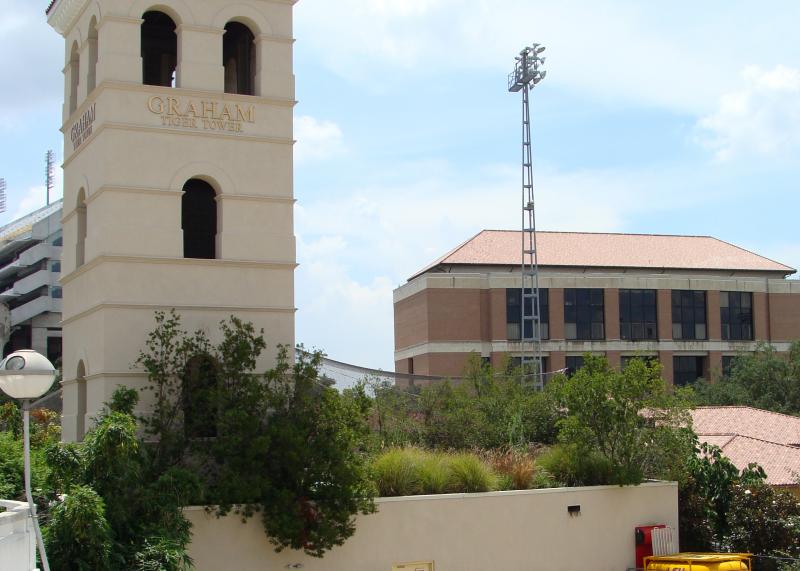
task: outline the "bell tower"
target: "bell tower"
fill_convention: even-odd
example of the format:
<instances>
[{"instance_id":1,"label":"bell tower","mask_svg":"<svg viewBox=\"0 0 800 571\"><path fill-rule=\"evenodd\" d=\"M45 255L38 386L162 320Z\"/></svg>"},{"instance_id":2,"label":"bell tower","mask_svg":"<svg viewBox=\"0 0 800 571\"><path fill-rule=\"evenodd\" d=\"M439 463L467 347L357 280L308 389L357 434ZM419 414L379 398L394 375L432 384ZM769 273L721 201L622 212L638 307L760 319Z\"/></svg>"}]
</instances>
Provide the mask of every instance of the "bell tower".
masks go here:
<instances>
[{"instance_id":1,"label":"bell tower","mask_svg":"<svg viewBox=\"0 0 800 571\"><path fill-rule=\"evenodd\" d=\"M294 345L294 271L296 264L293 219L293 116L294 96L292 15L294 0L54 0L47 11L48 23L65 38L63 263L63 439L81 440L91 421L118 386L142 387L147 377L132 367L159 310L177 309L187 329L205 329L213 340L219 322L233 314L264 329L269 349L259 366L266 369L275 359L277 344ZM149 403L143 398L140 412L146 412Z\"/></svg>"}]
</instances>

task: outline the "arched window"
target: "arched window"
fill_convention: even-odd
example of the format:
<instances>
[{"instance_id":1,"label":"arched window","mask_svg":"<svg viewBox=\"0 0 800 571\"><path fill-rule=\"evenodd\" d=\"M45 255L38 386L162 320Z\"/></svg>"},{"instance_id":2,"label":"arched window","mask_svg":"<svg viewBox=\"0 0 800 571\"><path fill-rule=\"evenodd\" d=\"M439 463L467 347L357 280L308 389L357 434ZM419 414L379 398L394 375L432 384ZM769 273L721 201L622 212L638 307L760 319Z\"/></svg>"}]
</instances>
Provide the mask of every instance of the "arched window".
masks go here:
<instances>
[{"instance_id":1,"label":"arched window","mask_svg":"<svg viewBox=\"0 0 800 571\"><path fill-rule=\"evenodd\" d=\"M184 258L216 259L217 207L215 190L205 181L198 179L191 179L184 185L182 201L182 222L184 253Z\"/></svg>"},{"instance_id":2,"label":"arched window","mask_svg":"<svg viewBox=\"0 0 800 571\"><path fill-rule=\"evenodd\" d=\"M78 364L76 377L77 389L76 427L76 441L82 441L86 432L87 399L86 380L86 372L84 363L81 359Z\"/></svg>"},{"instance_id":3,"label":"arched window","mask_svg":"<svg viewBox=\"0 0 800 571\"><path fill-rule=\"evenodd\" d=\"M93 17L90 24L88 40L89 58L89 67L87 75L87 94L91 93L96 86L96 69L98 58L98 42L97 21L95 17Z\"/></svg>"},{"instance_id":4,"label":"arched window","mask_svg":"<svg viewBox=\"0 0 800 571\"><path fill-rule=\"evenodd\" d=\"M143 84L148 85L174 87L178 47L175 22L167 15L158 11L147 11L143 17L144 21L141 30L141 52L143 68Z\"/></svg>"},{"instance_id":5,"label":"arched window","mask_svg":"<svg viewBox=\"0 0 800 571\"><path fill-rule=\"evenodd\" d=\"M76 269L85 263L85 247L87 232L87 218L86 197L83 187L79 192L76 207L77 232L76 249Z\"/></svg>"},{"instance_id":6,"label":"arched window","mask_svg":"<svg viewBox=\"0 0 800 571\"><path fill-rule=\"evenodd\" d=\"M254 35L247 26L238 22L229 22L225 27L225 32L223 38L223 59L225 82L225 92L247 95L255 95L256 57Z\"/></svg>"},{"instance_id":7,"label":"arched window","mask_svg":"<svg viewBox=\"0 0 800 571\"><path fill-rule=\"evenodd\" d=\"M76 111L78 104L78 90L80 70L80 58L78 45L76 41L72 46L70 54L69 67L70 81L69 104L69 111L70 115Z\"/></svg>"},{"instance_id":8,"label":"arched window","mask_svg":"<svg viewBox=\"0 0 800 571\"><path fill-rule=\"evenodd\" d=\"M216 361L207 355L196 355L189 360L186 366L182 383L182 405L184 420L184 429L186 438L208 438L217 436L217 424L216 393L218 386L218 367Z\"/></svg>"}]
</instances>

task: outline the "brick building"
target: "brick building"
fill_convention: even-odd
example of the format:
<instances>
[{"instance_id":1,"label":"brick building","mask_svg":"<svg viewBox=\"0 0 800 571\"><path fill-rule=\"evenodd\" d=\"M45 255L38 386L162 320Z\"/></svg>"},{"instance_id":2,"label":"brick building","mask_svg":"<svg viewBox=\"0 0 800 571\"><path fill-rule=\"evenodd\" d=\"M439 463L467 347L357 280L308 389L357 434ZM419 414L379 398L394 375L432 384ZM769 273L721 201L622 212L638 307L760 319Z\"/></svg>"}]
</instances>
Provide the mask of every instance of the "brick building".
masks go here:
<instances>
[{"instance_id":1,"label":"brick building","mask_svg":"<svg viewBox=\"0 0 800 571\"><path fill-rule=\"evenodd\" d=\"M544 369L548 371L579 368L584 353L603 354L617 367L633 356L659 358L666 381L681 385L720 373L737 353L752 350L760 340L772 343L779 351L787 351L792 340L800 339L800 281L786 279L797 270L712 237L554 232L538 232ZM419 272L394 291L396 372L424 375L459 376L469 354L474 351L497 366L505 355L520 355L520 290L521 232L484 230Z\"/></svg>"}]
</instances>

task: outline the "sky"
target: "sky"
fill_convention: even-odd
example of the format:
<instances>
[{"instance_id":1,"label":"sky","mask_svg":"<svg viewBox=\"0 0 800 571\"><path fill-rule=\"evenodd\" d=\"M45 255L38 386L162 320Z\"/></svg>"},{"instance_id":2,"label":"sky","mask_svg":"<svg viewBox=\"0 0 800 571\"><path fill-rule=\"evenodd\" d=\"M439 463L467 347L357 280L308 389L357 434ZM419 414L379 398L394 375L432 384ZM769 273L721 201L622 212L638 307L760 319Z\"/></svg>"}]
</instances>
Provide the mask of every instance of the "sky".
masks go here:
<instances>
[{"instance_id":1,"label":"sky","mask_svg":"<svg viewBox=\"0 0 800 571\"><path fill-rule=\"evenodd\" d=\"M800 188L800 43L796 38L800 4L793 0L759 2L711 0L702 3L678 0L669 3L599 0L302 0L295 6L295 67L298 103L295 110L295 225L299 266L296 274L297 342L325 351L333 359L385 370L393 369L393 291L419 269L483 229L518 229L520 217L520 95L507 92L507 76L520 49L534 42L545 45L547 77L531 95L538 228L545 230L596 231L712 235L800 269ZM44 21L45 0L0 0L0 177L7 179L8 206L0 225L44 204L44 155L51 148L61 160L62 40Z\"/></svg>"}]
</instances>

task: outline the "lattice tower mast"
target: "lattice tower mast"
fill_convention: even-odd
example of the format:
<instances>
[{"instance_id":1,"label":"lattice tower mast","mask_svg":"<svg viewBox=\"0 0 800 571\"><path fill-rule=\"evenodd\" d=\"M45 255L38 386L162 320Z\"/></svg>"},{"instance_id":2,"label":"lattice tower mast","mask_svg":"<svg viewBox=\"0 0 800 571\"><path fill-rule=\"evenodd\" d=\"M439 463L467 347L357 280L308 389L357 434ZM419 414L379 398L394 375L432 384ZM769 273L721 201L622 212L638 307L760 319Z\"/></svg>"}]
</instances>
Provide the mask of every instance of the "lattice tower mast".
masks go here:
<instances>
[{"instance_id":1,"label":"lattice tower mast","mask_svg":"<svg viewBox=\"0 0 800 571\"><path fill-rule=\"evenodd\" d=\"M54 151L48 150L46 154L46 204L49 205L52 192L54 188L55 160Z\"/></svg>"},{"instance_id":2,"label":"lattice tower mast","mask_svg":"<svg viewBox=\"0 0 800 571\"><path fill-rule=\"evenodd\" d=\"M521 300L520 347L523 370L531 373L538 389L544 386L544 375L541 342L541 324L535 206L534 194L530 110L529 96L531 90L546 76L546 71L540 70L546 59L539 56L546 48L536 43L522 50L516 60L514 71L509 76L508 86L509 92L522 92L522 181Z\"/></svg>"}]
</instances>

